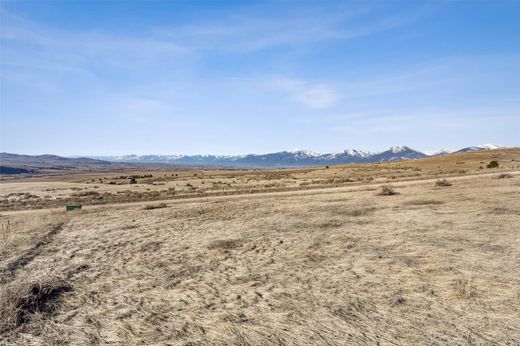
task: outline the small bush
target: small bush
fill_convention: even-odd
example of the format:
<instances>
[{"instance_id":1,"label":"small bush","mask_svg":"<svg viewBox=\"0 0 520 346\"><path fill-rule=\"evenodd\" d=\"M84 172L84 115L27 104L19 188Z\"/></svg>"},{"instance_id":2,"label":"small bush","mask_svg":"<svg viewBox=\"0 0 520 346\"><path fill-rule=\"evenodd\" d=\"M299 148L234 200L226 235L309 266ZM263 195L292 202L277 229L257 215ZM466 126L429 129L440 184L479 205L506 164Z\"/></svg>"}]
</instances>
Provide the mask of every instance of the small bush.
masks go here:
<instances>
[{"instance_id":1,"label":"small bush","mask_svg":"<svg viewBox=\"0 0 520 346\"><path fill-rule=\"evenodd\" d=\"M435 186L444 187L452 186L452 183L451 183L445 179L440 179L436 181Z\"/></svg>"},{"instance_id":2,"label":"small bush","mask_svg":"<svg viewBox=\"0 0 520 346\"><path fill-rule=\"evenodd\" d=\"M490 168L498 168L499 166L499 165L498 161L494 160L493 161L489 161L491 162L485 167Z\"/></svg>"},{"instance_id":3,"label":"small bush","mask_svg":"<svg viewBox=\"0 0 520 346\"><path fill-rule=\"evenodd\" d=\"M381 187L381 191L380 191L379 195L386 196L395 195L399 194L399 193L395 191L393 187L390 185L382 185Z\"/></svg>"},{"instance_id":4,"label":"small bush","mask_svg":"<svg viewBox=\"0 0 520 346\"><path fill-rule=\"evenodd\" d=\"M144 208L144 210L151 210L155 209L166 208L167 206L167 204L165 203L160 203L158 204L154 204L146 205Z\"/></svg>"},{"instance_id":5,"label":"small bush","mask_svg":"<svg viewBox=\"0 0 520 346\"><path fill-rule=\"evenodd\" d=\"M208 245L208 249L222 249L226 250L233 249L237 247L242 243L239 239L224 239L222 240L217 240L213 241Z\"/></svg>"},{"instance_id":6,"label":"small bush","mask_svg":"<svg viewBox=\"0 0 520 346\"><path fill-rule=\"evenodd\" d=\"M135 178L131 178L129 183L132 184L136 184L137 182Z\"/></svg>"},{"instance_id":7,"label":"small bush","mask_svg":"<svg viewBox=\"0 0 520 346\"><path fill-rule=\"evenodd\" d=\"M500 179L513 178L513 175L507 173L503 173L497 176L499 177L496 178Z\"/></svg>"}]
</instances>

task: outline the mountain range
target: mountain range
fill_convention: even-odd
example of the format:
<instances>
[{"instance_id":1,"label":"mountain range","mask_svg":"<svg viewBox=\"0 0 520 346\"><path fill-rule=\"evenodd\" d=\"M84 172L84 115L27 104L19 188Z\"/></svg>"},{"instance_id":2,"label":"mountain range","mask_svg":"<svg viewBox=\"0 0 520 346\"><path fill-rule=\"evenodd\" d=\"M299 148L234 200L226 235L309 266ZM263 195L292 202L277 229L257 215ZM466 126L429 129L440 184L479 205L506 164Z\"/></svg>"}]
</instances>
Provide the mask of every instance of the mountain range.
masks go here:
<instances>
[{"instance_id":1,"label":"mountain range","mask_svg":"<svg viewBox=\"0 0 520 346\"><path fill-rule=\"evenodd\" d=\"M82 157L78 158L70 158L47 154L43 155L25 155L6 153L0 153L0 163L5 164L3 163L15 164L17 163L39 165L39 164L61 166L69 166L94 165L106 165L111 163L104 160Z\"/></svg>"},{"instance_id":2,"label":"mountain range","mask_svg":"<svg viewBox=\"0 0 520 346\"><path fill-rule=\"evenodd\" d=\"M230 155L133 155L92 157L92 158L113 162L136 163L156 163L189 165L243 167L290 167L321 166L352 163L383 162L417 159L433 156L439 156L454 153L458 153L497 149L502 147L497 145L489 144L463 148L457 151L446 149L434 152L423 153L405 146L395 146L385 151L379 152L371 152L349 149L336 153L322 154L304 150L295 150L264 154Z\"/></svg>"}]
</instances>

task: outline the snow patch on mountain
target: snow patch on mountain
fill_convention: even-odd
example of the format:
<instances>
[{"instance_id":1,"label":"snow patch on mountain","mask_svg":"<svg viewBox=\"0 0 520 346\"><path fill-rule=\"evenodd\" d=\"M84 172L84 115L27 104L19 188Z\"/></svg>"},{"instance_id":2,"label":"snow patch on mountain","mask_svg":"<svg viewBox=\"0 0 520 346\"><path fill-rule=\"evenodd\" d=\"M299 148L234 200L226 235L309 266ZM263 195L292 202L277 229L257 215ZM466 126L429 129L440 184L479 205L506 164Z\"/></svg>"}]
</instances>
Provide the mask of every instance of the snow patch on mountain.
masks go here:
<instances>
[{"instance_id":1,"label":"snow patch on mountain","mask_svg":"<svg viewBox=\"0 0 520 346\"><path fill-rule=\"evenodd\" d=\"M444 148L437 150L433 150L423 151L423 153L429 156L440 156L449 154L455 152L455 150L451 148Z\"/></svg>"},{"instance_id":2,"label":"snow patch on mountain","mask_svg":"<svg viewBox=\"0 0 520 346\"><path fill-rule=\"evenodd\" d=\"M406 146L394 146L385 151L375 152L362 151L354 149L346 149L341 152L323 154L311 151L296 149L272 153L262 154L232 155L129 155L106 157L95 157L104 160L119 162L184 164L214 166L255 167L292 167L319 166L354 163L381 162L387 162L418 159L430 156L437 156L450 154L455 151L446 148L436 151L421 152ZM462 149L455 152L467 152L498 149L503 147L495 144L486 144Z\"/></svg>"},{"instance_id":3,"label":"snow patch on mountain","mask_svg":"<svg viewBox=\"0 0 520 346\"><path fill-rule=\"evenodd\" d=\"M472 152L488 150L494 150L502 148L504 148L504 146L493 144L484 144L480 145L469 147L464 148L457 151L456 150L457 153Z\"/></svg>"},{"instance_id":4,"label":"snow patch on mountain","mask_svg":"<svg viewBox=\"0 0 520 346\"><path fill-rule=\"evenodd\" d=\"M409 148L405 146L393 146L388 150L395 154L399 153L404 152Z\"/></svg>"}]
</instances>

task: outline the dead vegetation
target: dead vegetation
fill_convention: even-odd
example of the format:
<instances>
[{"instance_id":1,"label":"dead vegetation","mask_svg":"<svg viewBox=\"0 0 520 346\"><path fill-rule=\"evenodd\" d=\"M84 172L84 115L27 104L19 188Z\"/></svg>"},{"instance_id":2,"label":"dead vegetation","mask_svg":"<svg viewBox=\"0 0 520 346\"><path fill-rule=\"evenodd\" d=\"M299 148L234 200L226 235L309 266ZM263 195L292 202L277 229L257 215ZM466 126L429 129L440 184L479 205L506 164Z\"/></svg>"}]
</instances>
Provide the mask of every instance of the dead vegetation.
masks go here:
<instances>
[{"instance_id":1,"label":"dead vegetation","mask_svg":"<svg viewBox=\"0 0 520 346\"><path fill-rule=\"evenodd\" d=\"M346 215L353 217L367 216L373 213L376 209L377 208L371 207L362 207L358 208L354 208L349 210L344 211L343 213Z\"/></svg>"},{"instance_id":2,"label":"dead vegetation","mask_svg":"<svg viewBox=\"0 0 520 346\"><path fill-rule=\"evenodd\" d=\"M419 206L426 205L440 205L444 203L443 201L432 199L416 199L412 200L409 200L404 202L403 204L406 205L415 205Z\"/></svg>"},{"instance_id":3,"label":"dead vegetation","mask_svg":"<svg viewBox=\"0 0 520 346\"><path fill-rule=\"evenodd\" d=\"M472 282L471 278L459 278L455 280L454 285L455 290L458 296L462 298L469 299L474 298L476 295L476 290Z\"/></svg>"},{"instance_id":4,"label":"dead vegetation","mask_svg":"<svg viewBox=\"0 0 520 346\"><path fill-rule=\"evenodd\" d=\"M239 239L224 239L222 240L217 240L213 241L208 245L208 249L221 249L226 250L233 249L237 247L243 242Z\"/></svg>"},{"instance_id":5,"label":"dead vegetation","mask_svg":"<svg viewBox=\"0 0 520 346\"><path fill-rule=\"evenodd\" d=\"M3 282L9 281L10 278L14 276L19 269L22 268L32 261L37 255L39 255L43 247L50 242L55 235L62 229L63 223L58 223L53 225L52 225L50 229L42 236L33 244L25 251L22 252L17 256L9 262L2 268L0 268L0 283Z\"/></svg>"},{"instance_id":6,"label":"dead vegetation","mask_svg":"<svg viewBox=\"0 0 520 346\"><path fill-rule=\"evenodd\" d=\"M8 221L4 224L3 222L0 226L1 227L2 239L5 242L7 242L11 236L12 234L12 230L11 225L9 220L6 220Z\"/></svg>"},{"instance_id":7,"label":"dead vegetation","mask_svg":"<svg viewBox=\"0 0 520 346\"><path fill-rule=\"evenodd\" d=\"M451 183L445 179L439 179L435 182L435 186L440 187L447 187L452 186L452 183Z\"/></svg>"},{"instance_id":8,"label":"dead vegetation","mask_svg":"<svg viewBox=\"0 0 520 346\"><path fill-rule=\"evenodd\" d=\"M88 207L77 214L45 210L1 213L0 222L12 224L12 233L7 242L0 243L0 344L13 345L53 344L255 345L418 344L519 344L520 260L518 225L520 221L520 187L516 179L497 179L497 175L466 178L447 189L434 187L435 179L412 182L391 181L402 195L386 198L377 195L381 181L363 183L357 188L336 188L271 194L211 197L194 200L170 200L164 208L160 202ZM229 172L229 178L219 177L222 182L241 179ZM285 180L287 172L273 172L273 176ZM189 175L201 182L207 174ZM462 168L472 160L460 159ZM65 190L45 191L57 195ZM260 178L260 172L246 178ZM406 173L419 173L410 167ZM335 166L322 171L334 172Z\"/></svg>"},{"instance_id":9,"label":"dead vegetation","mask_svg":"<svg viewBox=\"0 0 520 346\"><path fill-rule=\"evenodd\" d=\"M380 193L379 191L378 195L383 196L390 196L400 194L396 191L395 191L394 187L390 185L382 185L380 188Z\"/></svg>"},{"instance_id":10,"label":"dead vegetation","mask_svg":"<svg viewBox=\"0 0 520 346\"><path fill-rule=\"evenodd\" d=\"M356 164L332 166L328 168L319 167L267 170L241 170L235 169L227 170L211 169L190 171L186 170L173 173L168 165L163 166L163 171L150 171L148 167L143 167L143 171L130 171L124 176L119 172L111 172L70 175L70 171L62 172L69 175L25 178L15 180L11 177L2 177L2 189L0 193L0 210L19 210L61 207L69 203L76 202L86 205L99 205L125 202L158 201L198 197L206 197L273 192L285 192L328 188L361 186L367 184L386 185L401 181L411 181L419 179L437 179L443 183L448 183L445 179L470 174L483 174L481 168L487 162L495 161L500 162L500 167L489 171L498 174L520 169L520 149L502 149L498 150L453 155L409 161L371 164ZM131 183L133 177L136 183Z\"/></svg>"},{"instance_id":11,"label":"dead vegetation","mask_svg":"<svg viewBox=\"0 0 520 346\"><path fill-rule=\"evenodd\" d=\"M145 210L150 210L157 209L166 208L169 206L165 203L160 203L158 204L149 204L144 207Z\"/></svg>"},{"instance_id":12,"label":"dead vegetation","mask_svg":"<svg viewBox=\"0 0 520 346\"><path fill-rule=\"evenodd\" d=\"M61 295L71 290L71 286L60 278L41 278L43 279L16 281L0 287L0 334L8 333L25 326L35 316L42 318L47 318L56 311L59 301Z\"/></svg>"}]
</instances>

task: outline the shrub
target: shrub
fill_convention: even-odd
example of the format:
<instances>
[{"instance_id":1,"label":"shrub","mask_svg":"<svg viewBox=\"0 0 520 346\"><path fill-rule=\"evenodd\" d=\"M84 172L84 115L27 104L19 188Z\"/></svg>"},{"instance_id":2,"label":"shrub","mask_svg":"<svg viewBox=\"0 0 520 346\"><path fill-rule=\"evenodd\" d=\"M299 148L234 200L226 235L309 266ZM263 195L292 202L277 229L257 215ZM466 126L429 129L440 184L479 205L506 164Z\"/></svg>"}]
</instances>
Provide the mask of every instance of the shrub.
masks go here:
<instances>
[{"instance_id":1,"label":"shrub","mask_svg":"<svg viewBox=\"0 0 520 346\"><path fill-rule=\"evenodd\" d=\"M494 160L492 160L487 166L487 168L498 168L499 166L499 165L498 161Z\"/></svg>"},{"instance_id":2,"label":"shrub","mask_svg":"<svg viewBox=\"0 0 520 346\"><path fill-rule=\"evenodd\" d=\"M452 183L451 183L445 179L439 179L435 182L435 186L444 187L452 186Z\"/></svg>"},{"instance_id":3,"label":"shrub","mask_svg":"<svg viewBox=\"0 0 520 346\"><path fill-rule=\"evenodd\" d=\"M499 179L512 178L513 178L513 175L507 173L503 173L499 175L498 176L497 178Z\"/></svg>"},{"instance_id":4,"label":"shrub","mask_svg":"<svg viewBox=\"0 0 520 346\"><path fill-rule=\"evenodd\" d=\"M221 240L217 240L213 241L208 245L208 249L222 249L226 250L233 249L237 247L241 244L241 240L237 239L223 239Z\"/></svg>"},{"instance_id":5,"label":"shrub","mask_svg":"<svg viewBox=\"0 0 520 346\"><path fill-rule=\"evenodd\" d=\"M137 182L135 178L131 178L130 180L130 184L136 184Z\"/></svg>"},{"instance_id":6,"label":"shrub","mask_svg":"<svg viewBox=\"0 0 520 346\"><path fill-rule=\"evenodd\" d=\"M380 195L388 196L391 195L396 195L398 194L391 185L383 185L381 186L381 190L379 194Z\"/></svg>"},{"instance_id":7,"label":"shrub","mask_svg":"<svg viewBox=\"0 0 520 346\"><path fill-rule=\"evenodd\" d=\"M160 203L158 204L154 204L146 205L144 208L144 210L151 210L155 209L166 208L167 206L167 204L165 203Z\"/></svg>"}]
</instances>

